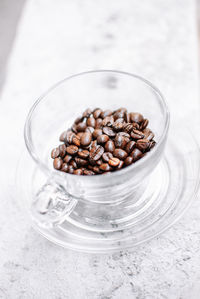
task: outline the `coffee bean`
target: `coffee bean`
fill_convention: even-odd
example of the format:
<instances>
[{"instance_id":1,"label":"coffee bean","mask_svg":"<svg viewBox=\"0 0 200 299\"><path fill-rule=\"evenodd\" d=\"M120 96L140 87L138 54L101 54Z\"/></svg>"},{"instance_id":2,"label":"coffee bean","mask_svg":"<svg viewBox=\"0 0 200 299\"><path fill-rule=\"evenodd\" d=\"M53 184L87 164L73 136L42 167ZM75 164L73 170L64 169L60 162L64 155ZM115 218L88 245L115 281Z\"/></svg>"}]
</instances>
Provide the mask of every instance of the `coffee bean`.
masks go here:
<instances>
[{"instance_id":1,"label":"coffee bean","mask_svg":"<svg viewBox=\"0 0 200 299\"><path fill-rule=\"evenodd\" d=\"M88 132L84 133L81 137L80 142L82 146L87 146L91 143L92 139L92 134Z\"/></svg>"},{"instance_id":2,"label":"coffee bean","mask_svg":"<svg viewBox=\"0 0 200 299\"><path fill-rule=\"evenodd\" d=\"M90 145L90 148L98 146L97 145L97 140L93 140Z\"/></svg>"},{"instance_id":3,"label":"coffee bean","mask_svg":"<svg viewBox=\"0 0 200 299\"><path fill-rule=\"evenodd\" d=\"M77 132L77 127L74 123L71 128L71 131L75 133L75 135L78 131Z\"/></svg>"},{"instance_id":4,"label":"coffee bean","mask_svg":"<svg viewBox=\"0 0 200 299\"><path fill-rule=\"evenodd\" d=\"M66 148L65 144L61 144L63 145L59 145L59 155L62 159L65 155L66 153Z\"/></svg>"},{"instance_id":5,"label":"coffee bean","mask_svg":"<svg viewBox=\"0 0 200 299\"><path fill-rule=\"evenodd\" d=\"M73 174L78 175L82 175L83 171L83 170L79 168L75 170L74 170Z\"/></svg>"},{"instance_id":6,"label":"coffee bean","mask_svg":"<svg viewBox=\"0 0 200 299\"><path fill-rule=\"evenodd\" d=\"M60 136L59 140L62 142L64 142L66 136L68 132L69 131L64 131Z\"/></svg>"},{"instance_id":7,"label":"coffee bean","mask_svg":"<svg viewBox=\"0 0 200 299\"><path fill-rule=\"evenodd\" d=\"M77 117L74 122L76 124L80 123L83 119L83 117L79 116L81 117Z\"/></svg>"},{"instance_id":8,"label":"coffee bean","mask_svg":"<svg viewBox=\"0 0 200 299\"><path fill-rule=\"evenodd\" d=\"M123 109L122 111L116 111L113 116L114 116L114 120L116 120L120 118L124 118L125 111L124 113Z\"/></svg>"},{"instance_id":9,"label":"coffee bean","mask_svg":"<svg viewBox=\"0 0 200 299\"><path fill-rule=\"evenodd\" d=\"M136 142L135 141L132 141L128 142L125 148L125 149L128 154L131 152L132 152L136 145Z\"/></svg>"},{"instance_id":10,"label":"coffee bean","mask_svg":"<svg viewBox=\"0 0 200 299\"><path fill-rule=\"evenodd\" d=\"M102 111L101 109L97 108L93 111L93 115L95 119L98 119L99 118Z\"/></svg>"},{"instance_id":11,"label":"coffee bean","mask_svg":"<svg viewBox=\"0 0 200 299\"><path fill-rule=\"evenodd\" d=\"M72 165L69 165L68 168L68 173L73 174L74 173L74 169Z\"/></svg>"},{"instance_id":12,"label":"coffee bean","mask_svg":"<svg viewBox=\"0 0 200 299\"><path fill-rule=\"evenodd\" d=\"M116 169L119 170L123 167L124 163L124 161L120 160L120 162L118 166L117 165Z\"/></svg>"},{"instance_id":13,"label":"coffee bean","mask_svg":"<svg viewBox=\"0 0 200 299\"><path fill-rule=\"evenodd\" d=\"M150 148L150 142L146 139L141 139L137 141L136 146L137 148L143 152L144 152Z\"/></svg>"},{"instance_id":14,"label":"coffee bean","mask_svg":"<svg viewBox=\"0 0 200 299\"><path fill-rule=\"evenodd\" d=\"M67 163L63 163L61 169L61 171L66 172L68 171L68 164Z\"/></svg>"},{"instance_id":15,"label":"coffee bean","mask_svg":"<svg viewBox=\"0 0 200 299\"><path fill-rule=\"evenodd\" d=\"M104 152L104 148L102 146L98 145L96 146L95 146L91 149L89 157L91 158L89 159L96 161L101 157Z\"/></svg>"},{"instance_id":16,"label":"coffee bean","mask_svg":"<svg viewBox=\"0 0 200 299\"><path fill-rule=\"evenodd\" d=\"M93 169L94 172L98 174L102 173L99 167L98 166L94 166Z\"/></svg>"},{"instance_id":17,"label":"coffee bean","mask_svg":"<svg viewBox=\"0 0 200 299\"><path fill-rule=\"evenodd\" d=\"M71 155L75 155L78 151L78 147L74 145L71 145L66 148L67 153Z\"/></svg>"},{"instance_id":18,"label":"coffee bean","mask_svg":"<svg viewBox=\"0 0 200 299\"><path fill-rule=\"evenodd\" d=\"M79 150L78 152L78 156L81 158L85 159L88 158L89 154L89 151L87 150Z\"/></svg>"},{"instance_id":19,"label":"coffee bean","mask_svg":"<svg viewBox=\"0 0 200 299\"><path fill-rule=\"evenodd\" d=\"M105 147L105 151L107 152L111 152L111 153L115 150L115 146L113 141L111 140L110 140L106 142Z\"/></svg>"},{"instance_id":20,"label":"coffee bean","mask_svg":"<svg viewBox=\"0 0 200 299\"><path fill-rule=\"evenodd\" d=\"M121 148L124 149L126 145L130 140L130 139L122 135L118 134L117 134L115 138L115 145L117 148Z\"/></svg>"},{"instance_id":21,"label":"coffee bean","mask_svg":"<svg viewBox=\"0 0 200 299\"><path fill-rule=\"evenodd\" d=\"M117 149L115 149L113 155L121 160L127 159L125 158L128 156L127 152L119 148Z\"/></svg>"},{"instance_id":22,"label":"coffee bean","mask_svg":"<svg viewBox=\"0 0 200 299\"><path fill-rule=\"evenodd\" d=\"M83 134L83 132L79 132L75 135L79 138L81 138L81 137Z\"/></svg>"},{"instance_id":23,"label":"coffee bean","mask_svg":"<svg viewBox=\"0 0 200 299\"><path fill-rule=\"evenodd\" d=\"M124 107L119 107L121 108L117 109L117 111L125 113L127 112L127 109Z\"/></svg>"},{"instance_id":24,"label":"coffee bean","mask_svg":"<svg viewBox=\"0 0 200 299\"><path fill-rule=\"evenodd\" d=\"M100 165L99 168L100 170L105 171L110 171L112 169L108 163L104 163Z\"/></svg>"},{"instance_id":25,"label":"coffee bean","mask_svg":"<svg viewBox=\"0 0 200 299\"><path fill-rule=\"evenodd\" d=\"M131 119L130 121L130 114L127 112L125 112L124 117L125 122L130 123Z\"/></svg>"},{"instance_id":26,"label":"coffee bean","mask_svg":"<svg viewBox=\"0 0 200 299\"><path fill-rule=\"evenodd\" d=\"M103 120L101 118L97 118L95 124L95 129L97 129L102 128L102 124Z\"/></svg>"},{"instance_id":27,"label":"coffee bean","mask_svg":"<svg viewBox=\"0 0 200 299\"><path fill-rule=\"evenodd\" d=\"M72 156L70 155L66 155L64 158L64 162L66 163L70 163L69 162L72 158Z\"/></svg>"},{"instance_id":28,"label":"coffee bean","mask_svg":"<svg viewBox=\"0 0 200 299\"><path fill-rule=\"evenodd\" d=\"M104 152L102 156L102 158L104 162L108 162L112 157L113 159L113 157L112 153L108 152Z\"/></svg>"},{"instance_id":29,"label":"coffee bean","mask_svg":"<svg viewBox=\"0 0 200 299\"><path fill-rule=\"evenodd\" d=\"M51 158L54 159L58 157L59 155L59 148L54 148L51 152Z\"/></svg>"},{"instance_id":30,"label":"coffee bean","mask_svg":"<svg viewBox=\"0 0 200 299\"><path fill-rule=\"evenodd\" d=\"M132 164L133 160L133 157L129 156L125 159L124 164L125 162L125 165L129 166L128 165Z\"/></svg>"},{"instance_id":31,"label":"coffee bean","mask_svg":"<svg viewBox=\"0 0 200 299\"><path fill-rule=\"evenodd\" d=\"M133 127L134 126L130 123L125 123L123 127L124 132L129 133L132 131Z\"/></svg>"},{"instance_id":32,"label":"coffee bean","mask_svg":"<svg viewBox=\"0 0 200 299\"><path fill-rule=\"evenodd\" d=\"M95 138L95 140L98 136L102 135L102 129L95 129L93 133L92 134L93 138Z\"/></svg>"},{"instance_id":33,"label":"coffee bean","mask_svg":"<svg viewBox=\"0 0 200 299\"><path fill-rule=\"evenodd\" d=\"M72 143L77 146L79 147L80 145L80 137L76 135L75 134L72 138Z\"/></svg>"},{"instance_id":34,"label":"coffee bean","mask_svg":"<svg viewBox=\"0 0 200 299\"><path fill-rule=\"evenodd\" d=\"M138 123L134 122L131 124L133 125L133 129L140 130L140 125Z\"/></svg>"},{"instance_id":35,"label":"coffee bean","mask_svg":"<svg viewBox=\"0 0 200 299\"><path fill-rule=\"evenodd\" d=\"M111 158L108 162L110 166L115 167L119 165L120 161L118 158L113 158L115 157Z\"/></svg>"},{"instance_id":36,"label":"coffee bean","mask_svg":"<svg viewBox=\"0 0 200 299\"><path fill-rule=\"evenodd\" d=\"M84 132L87 126L86 127L86 123L82 122L78 123L76 126L76 130L79 132Z\"/></svg>"},{"instance_id":37,"label":"coffee bean","mask_svg":"<svg viewBox=\"0 0 200 299\"><path fill-rule=\"evenodd\" d=\"M55 169L60 170L62 166L63 163L61 158L59 157L57 158L55 158L53 162L53 165Z\"/></svg>"},{"instance_id":38,"label":"coffee bean","mask_svg":"<svg viewBox=\"0 0 200 299\"><path fill-rule=\"evenodd\" d=\"M73 138L75 135L75 133L70 130L71 131L68 131L66 132L64 140L65 144L72 144L73 140Z\"/></svg>"},{"instance_id":39,"label":"coffee bean","mask_svg":"<svg viewBox=\"0 0 200 299\"><path fill-rule=\"evenodd\" d=\"M76 164L79 166L86 166L88 163L88 161L82 158L76 157L75 158Z\"/></svg>"},{"instance_id":40,"label":"coffee bean","mask_svg":"<svg viewBox=\"0 0 200 299\"><path fill-rule=\"evenodd\" d=\"M125 121L121 118L117 119L113 124L113 126L112 126L115 131L119 131L122 130L123 126L123 122Z\"/></svg>"},{"instance_id":41,"label":"coffee bean","mask_svg":"<svg viewBox=\"0 0 200 299\"><path fill-rule=\"evenodd\" d=\"M102 163L103 165L103 161L100 157L100 159L96 161L96 163L99 167ZM103 158L103 155L102 156Z\"/></svg>"},{"instance_id":42,"label":"coffee bean","mask_svg":"<svg viewBox=\"0 0 200 299\"><path fill-rule=\"evenodd\" d=\"M152 149L156 144L156 142L154 140L150 142L150 149Z\"/></svg>"},{"instance_id":43,"label":"coffee bean","mask_svg":"<svg viewBox=\"0 0 200 299\"><path fill-rule=\"evenodd\" d=\"M102 119L103 119L108 116L112 115L112 111L110 110L104 110L106 111L102 111L100 115Z\"/></svg>"},{"instance_id":44,"label":"coffee bean","mask_svg":"<svg viewBox=\"0 0 200 299\"><path fill-rule=\"evenodd\" d=\"M85 131L86 132L88 132L92 134L94 132L94 128L92 127L87 127Z\"/></svg>"},{"instance_id":45,"label":"coffee bean","mask_svg":"<svg viewBox=\"0 0 200 299\"><path fill-rule=\"evenodd\" d=\"M133 159L134 162L141 158L143 154L142 153L139 149L135 148L130 155Z\"/></svg>"},{"instance_id":46,"label":"coffee bean","mask_svg":"<svg viewBox=\"0 0 200 299\"><path fill-rule=\"evenodd\" d=\"M118 135L125 136L123 137L130 138L130 135L128 133L124 132L118 132Z\"/></svg>"},{"instance_id":47,"label":"coffee bean","mask_svg":"<svg viewBox=\"0 0 200 299\"><path fill-rule=\"evenodd\" d=\"M113 116L108 116L104 118L102 124L104 126L108 126L109 127L113 125L114 121L114 120Z\"/></svg>"},{"instance_id":48,"label":"coffee bean","mask_svg":"<svg viewBox=\"0 0 200 299\"><path fill-rule=\"evenodd\" d=\"M151 141L154 137L154 134L152 132L146 137L146 141L147 140Z\"/></svg>"},{"instance_id":49,"label":"coffee bean","mask_svg":"<svg viewBox=\"0 0 200 299\"><path fill-rule=\"evenodd\" d=\"M93 127L94 129L95 125L96 122L94 117L89 117L87 120L87 126L92 127Z\"/></svg>"},{"instance_id":50,"label":"coffee bean","mask_svg":"<svg viewBox=\"0 0 200 299\"><path fill-rule=\"evenodd\" d=\"M139 131L140 130L133 129L133 131L131 133L131 137L136 140L144 138L144 136L143 132Z\"/></svg>"},{"instance_id":51,"label":"coffee bean","mask_svg":"<svg viewBox=\"0 0 200 299\"><path fill-rule=\"evenodd\" d=\"M149 122L148 119L144 119L141 124L140 126L140 130L144 130L148 125Z\"/></svg>"},{"instance_id":52,"label":"coffee bean","mask_svg":"<svg viewBox=\"0 0 200 299\"><path fill-rule=\"evenodd\" d=\"M84 111L82 116L85 118L88 118L92 112L93 111L89 108Z\"/></svg>"},{"instance_id":53,"label":"coffee bean","mask_svg":"<svg viewBox=\"0 0 200 299\"><path fill-rule=\"evenodd\" d=\"M95 173L93 171L85 169L83 173L85 174L83 175L94 175Z\"/></svg>"},{"instance_id":54,"label":"coffee bean","mask_svg":"<svg viewBox=\"0 0 200 299\"><path fill-rule=\"evenodd\" d=\"M113 130L112 128L108 127L103 127L103 133L104 133L109 136L112 137L116 135L116 134Z\"/></svg>"},{"instance_id":55,"label":"coffee bean","mask_svg":"<svg viewBox=\"0 0 200 299\"><path fill-rule=\"evenodd\" d=\"M100 144L106 143L109 139L109 137L107 135L103 134L97 137L97 143Z\"/></svg>"},{"instance_id":56,"label":"coffee bean","mask_svg":"<svg viewBox=\"0 0 200 299\"><path fill-rule=\"evenodd\" d=\"M72 165L74 169L77 169L77 163L73 160L72 159L69 163L69 165Z\"/></svg>"},{"instance_id":57,"label":"coffee bean","mask_svg":"<svg viewBox=\"0 0 200 299\"><path fill-rule=\"evenodd\" d=\"M129 114L131 115L130 116L131 122L141 123L143 120L144 119L142 114L135 112L136 113L133 112Z\"/></svg>"}]
</instances>

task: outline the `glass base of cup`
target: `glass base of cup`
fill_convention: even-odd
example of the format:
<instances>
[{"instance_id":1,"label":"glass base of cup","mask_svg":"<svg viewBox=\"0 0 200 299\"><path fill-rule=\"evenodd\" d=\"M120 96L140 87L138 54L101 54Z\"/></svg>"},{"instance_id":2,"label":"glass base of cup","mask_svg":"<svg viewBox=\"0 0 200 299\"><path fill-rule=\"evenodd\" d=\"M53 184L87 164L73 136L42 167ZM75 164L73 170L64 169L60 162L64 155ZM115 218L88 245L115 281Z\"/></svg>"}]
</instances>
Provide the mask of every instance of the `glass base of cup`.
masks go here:
<instances>
[{"instance_id":1,"label":"glass base of cup","mask_svg":"<svg viewBox=\"0 0 200 299\"><path fill-rule=\"evenodd\" d=\"M33 226L41 234L51 241L61 246L75 250L89 252L102 252L114 251L132 247L142 243L158 235L175 223L187 209L197 193L199 185L200 173L200 165L199 148L197 144L189 131L185 130L179 130L171 135L167 144L164 157L151 175L148 181L144 182L139 190L128 198L115 204L97 204L86 201L77 202L73 207L73 211L65 215L65 219L50 226L41 226L37 221L33 221ZM27 208L24 212L29 212L33 220L32 199L35 195L36 190L41 189L41 184L45 184L46 177L42 179L42 175L26 153L19 163L17 174L17 180L18 198L23 198ZM30 173L24 172L29 164Z\"/></svg>"}]
</instances>

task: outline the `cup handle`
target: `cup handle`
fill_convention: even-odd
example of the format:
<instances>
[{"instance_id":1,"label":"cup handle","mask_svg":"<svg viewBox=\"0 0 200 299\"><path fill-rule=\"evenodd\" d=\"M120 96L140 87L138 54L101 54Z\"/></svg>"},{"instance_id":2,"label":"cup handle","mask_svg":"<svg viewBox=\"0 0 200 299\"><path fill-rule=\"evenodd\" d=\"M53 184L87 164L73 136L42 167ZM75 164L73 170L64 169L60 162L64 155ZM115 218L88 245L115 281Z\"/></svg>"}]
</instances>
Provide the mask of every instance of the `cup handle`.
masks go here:
<instances>
[{"instance_id":1,"label":"cup handle","mask_svg":"<svg viewBox=\"0 0 200 299\"><path fill-rule=\"evenodd\" d=\"M77 200L66 192L66 190L61 186L50 180L43 185L34 197L34 200L31 207L31 215L34 222L40 227L48 229L60 224L65 221L66 217L70 215L77 203Z\"/></svg>"}]
</instances>

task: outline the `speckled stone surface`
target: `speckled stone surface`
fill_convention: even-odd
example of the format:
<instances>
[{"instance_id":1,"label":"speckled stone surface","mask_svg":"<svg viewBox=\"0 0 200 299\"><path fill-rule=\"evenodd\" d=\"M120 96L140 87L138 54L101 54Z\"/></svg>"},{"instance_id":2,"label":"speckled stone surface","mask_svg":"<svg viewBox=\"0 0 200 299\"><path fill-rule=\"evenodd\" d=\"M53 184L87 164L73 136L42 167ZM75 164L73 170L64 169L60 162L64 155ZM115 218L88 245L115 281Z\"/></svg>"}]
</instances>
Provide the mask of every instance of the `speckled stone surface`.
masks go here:
<instances>
[{"instance_id":1,"label":"speckled stone surface","mask_svg":"<svg viewBox=\"0 0 200 299\"><path fill-rule=\"evenodd\" d=\"M197 40L195 18L195 1L181 0L146 0L142 1L132 0L123 1L65 0L56 1L50 0L26 0L7 68L7 75L0 100L0 126L1 146L0 197L1 201L0 218L0 298L19 299L59 299L63 298L76 299L200 299L200 212L199 199L195 201L190 209L176 225L161 236L131 251L123 251L114 254L100 255L92 255L73 252L55 246L34 231L27 216L22 213L20 198L16 199L15 184L15 171L23 145L23 127L26 115L30 106L38 96L54 82L73 73L90 69L118 69L137 73L147 78L160 88L168 101L173 117L197 125L199 108L197 65Z\"/></svg>"}]
</instances>

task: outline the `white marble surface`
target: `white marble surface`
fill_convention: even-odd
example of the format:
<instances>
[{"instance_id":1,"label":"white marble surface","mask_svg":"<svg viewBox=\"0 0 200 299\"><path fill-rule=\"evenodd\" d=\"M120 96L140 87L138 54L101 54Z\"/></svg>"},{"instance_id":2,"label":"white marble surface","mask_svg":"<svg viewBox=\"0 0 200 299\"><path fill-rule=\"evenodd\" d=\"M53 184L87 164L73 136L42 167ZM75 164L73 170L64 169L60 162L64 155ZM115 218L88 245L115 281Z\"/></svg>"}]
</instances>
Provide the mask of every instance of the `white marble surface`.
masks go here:
<instances>
[{"instance_id":1,"label":"white marble surface","mask_svg":"<svg viewBox=\"0 0 200 299\"><path fill-rule=\"evenodd\" d=\"M199 201L194 202L187 214L172 228L159 237L133 250L107 255L92 255L77 253L60 248L52 244L32 230L28 217L22 213L21 205L17 203L15 189L15 169L23 146L23 125L29 107L40 94L53 83L65 76L84 70L100 68L119 69L141 74L146 77L162 90L169 103L173 117L180 119L185 116L186 122L197 122L199 106L197 79L197 40L195 18L195 1L181 0L146 0L142 1L132 0L112 0L108 1L80 0L27 0L22 15L7 69L7 76L1 96L0 103L1 168L0 175L1 188L0 231L0 298L19 299L43 298L54 299L121 299L125 298L142 299L198 299L200 295L200 216Z\"/></svg>"}]
</instances>

